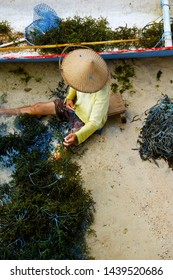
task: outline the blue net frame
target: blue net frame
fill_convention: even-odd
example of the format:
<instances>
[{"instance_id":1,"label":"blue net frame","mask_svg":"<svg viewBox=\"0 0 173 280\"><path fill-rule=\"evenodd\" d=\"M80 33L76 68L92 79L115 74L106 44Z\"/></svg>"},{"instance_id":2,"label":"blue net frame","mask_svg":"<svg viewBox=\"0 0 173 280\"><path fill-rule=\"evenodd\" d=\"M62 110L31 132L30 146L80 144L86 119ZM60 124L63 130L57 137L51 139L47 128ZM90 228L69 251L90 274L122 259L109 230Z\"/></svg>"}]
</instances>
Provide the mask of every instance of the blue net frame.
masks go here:
<instances>
[{"instance_id":1,"label":"blue net frame","mask_svg":"<svg viewBox=\"0 0 173 280\"><path fill-rule=\"evenodd\" d=\"M33 10L33 21L30 25L25 28L25 38L28 44L31 45L35 45L33 44L33 40L36 36L40 35L44 35L46 31L49 31L50 29L59 27L60 21L61 20L57 15L57 14L54 9L53 9L46 4L45 3L41 3L41 4L36 5Z\"/></svg>"}]
</instances>

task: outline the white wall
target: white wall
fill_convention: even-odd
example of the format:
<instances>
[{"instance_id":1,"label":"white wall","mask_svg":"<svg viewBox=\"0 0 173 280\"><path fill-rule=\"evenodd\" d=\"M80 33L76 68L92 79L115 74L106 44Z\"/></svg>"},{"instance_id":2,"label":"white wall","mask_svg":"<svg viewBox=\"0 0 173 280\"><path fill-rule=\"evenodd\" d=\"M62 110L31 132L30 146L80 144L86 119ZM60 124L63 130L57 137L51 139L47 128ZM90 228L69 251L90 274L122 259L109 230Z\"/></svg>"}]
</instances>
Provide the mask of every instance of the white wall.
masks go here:
<instances>
[{"instance_id":1,"label":"white wall","mask_svg":"<svg viewBox=\"0 0 173 280\"><path fill-rule=\"evenodd\" d=\"M61 18L72 17L76 15L83 17L86 16L91 16L97 18L100 16L106 17L111 27L125 26L126 23L129 27L135 25L139 27L145 26L149 22L157 18L162 15L162 11L160 5L160 0L96 0L47 0L43 1L37 0L0 0L0 21L5 20L9 21L11 25L15 30L20 31L24 31L25 27L29 25L33 20L33 7L43 2L47 4L56 11L58 16Z\"/></svg>"}]
</instances>

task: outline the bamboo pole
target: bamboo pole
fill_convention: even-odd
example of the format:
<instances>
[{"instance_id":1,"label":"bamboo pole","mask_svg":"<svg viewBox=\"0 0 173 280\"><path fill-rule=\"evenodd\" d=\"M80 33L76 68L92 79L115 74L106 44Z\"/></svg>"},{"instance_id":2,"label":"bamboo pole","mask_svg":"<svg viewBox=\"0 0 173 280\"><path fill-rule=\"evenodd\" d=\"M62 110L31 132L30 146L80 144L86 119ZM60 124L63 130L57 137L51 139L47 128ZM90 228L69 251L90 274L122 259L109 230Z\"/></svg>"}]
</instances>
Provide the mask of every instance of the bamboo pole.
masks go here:
<instances>
[{"instance_id":1,"label":"bamboo pole","mask_svg":"<svg viewBox=\"0 0 173 280\"><path fill-rule=\"evenodd\" d=\"M14 51L30 49L39 49L54 48L70 46L83 45L93 45L106 44L121 43L136 42L140 40L140 37L139 39L135 39L117 40L113 40L97 42L83 42L76 44L78 43L70 43L60 44L48 45L44 45L24 46L13 47L9 47L1 48L0 46L0 51L4 52L7 51Z\"/></svg>"}]
</instances>

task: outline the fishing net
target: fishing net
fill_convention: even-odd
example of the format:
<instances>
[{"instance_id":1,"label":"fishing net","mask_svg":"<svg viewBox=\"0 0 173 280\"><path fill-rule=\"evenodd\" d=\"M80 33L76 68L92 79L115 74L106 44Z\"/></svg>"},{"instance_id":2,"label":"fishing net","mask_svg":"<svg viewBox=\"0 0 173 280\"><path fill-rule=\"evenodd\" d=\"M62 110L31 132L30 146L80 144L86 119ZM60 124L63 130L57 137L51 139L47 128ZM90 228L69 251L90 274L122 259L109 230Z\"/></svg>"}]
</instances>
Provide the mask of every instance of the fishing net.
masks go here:
<instances>
[{"instance_id":1,"label":"fishing net","mask_svg":"<svg viewBox=\"0 0 173 280\"><path fill-rule=\"evenodd\" d=\"M33 10L33 21L30 25L25 28L25 38L28 44L30 45L34 45L34 38L39 35L44 35L46 31L50 30L50 29L59 27L60 19L57 15L57 13L50 7L46 4L45 3L41 3L41 4L36 5Z\"/></svg>"},{"instance_id":2,"label":"fishing net","mask_svg":"<svg viewBox=\"0 0 173 280\"><path fill-rule=\"evenodd\" d=\"M143 160L153 160L158 165L155 160L162 158L168 162L169 167L173 168L173 104L170 99L166 94L164 98L160 99L155 106L152 107L146 114L147 116L143 127L140 132L139 138L137 142L138 142L140 146L139 150L140 156Z\"/></svg>"}]
</instances>

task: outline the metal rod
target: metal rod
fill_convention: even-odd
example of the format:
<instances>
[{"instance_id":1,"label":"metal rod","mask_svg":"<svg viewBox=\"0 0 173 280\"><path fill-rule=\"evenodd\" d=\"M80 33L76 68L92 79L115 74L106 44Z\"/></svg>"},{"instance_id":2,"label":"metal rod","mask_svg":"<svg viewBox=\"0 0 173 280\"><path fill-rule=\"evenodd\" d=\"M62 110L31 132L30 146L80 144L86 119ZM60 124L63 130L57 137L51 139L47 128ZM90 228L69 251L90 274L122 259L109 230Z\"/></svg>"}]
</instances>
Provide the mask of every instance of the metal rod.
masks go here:
<instances>
[{"instance_id":1,"label":"metal rod","mask_svg":"<svg viewBox=\"0 0 173 280\"><path fill-rule=\"evenodd\" d=\"M172 46L172 36L170 20L170 9L169 0L161 0L161 5L163 12L164 31L163 35L165 43L165 47L169 47Z\"/></svg>"}]
</instances>

